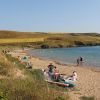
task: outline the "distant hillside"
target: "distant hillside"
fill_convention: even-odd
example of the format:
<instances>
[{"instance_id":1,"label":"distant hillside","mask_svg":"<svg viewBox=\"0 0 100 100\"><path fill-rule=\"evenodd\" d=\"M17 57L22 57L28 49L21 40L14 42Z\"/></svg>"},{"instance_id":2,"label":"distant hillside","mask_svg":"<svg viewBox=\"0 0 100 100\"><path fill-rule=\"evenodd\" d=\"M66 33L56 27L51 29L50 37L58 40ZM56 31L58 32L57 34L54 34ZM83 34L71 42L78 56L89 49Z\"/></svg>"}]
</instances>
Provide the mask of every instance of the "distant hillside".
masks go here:
<instances>
[{"instance_id":1,"label":"distant hillside","mask_svg":"<svg viewBox=\"0 0 100 100\"><path fill-rule=\"evenodd\" d=\"M45 34L44 35L41 31L41 33L37 32L23 32L9 31L2 31L4 30L0 31L0 39L11 38L31 38L34 37L32 38L36 37L34 38L39 37L42 35L43 37Z\"/></svg>"},{"instance_id":2,"label":"distant hillside","mask_svg":"<svg viewBox=\"0 0 100 100\"><path fill-rule=\"evenodd\" d=\"M100 34L96 33L51 33L35 32L24 32L8 31L0 31L0 44L6 44L4 45L11 44L16 45L18 44L30 47L30 46L36 48L58 48L69 47L84 46L93 46L100 45Z\"/></svg>"},{"instance_id":3,"label":"distant hillside","mask_svg":"<svg viewBox=\"0 0 100 100\"><path fill-rule=\"evenodd\" d=\"M10 31L0 30L0 39L4 38L2 39L9 38L31 38L34 37L32 38L36 37L34 38L39 37L43 36L41 37L54 36L64 36L62 35L66 36L64 35L68 36L66 35L75 36L81 36L79 35L84 36L99 36L100 38L100 34L96 33L52 33L38 32L24 32Z\"/></svg>"},{"instance_id":4,"label":"distant hillside","mask_svg":"<svg viewBox=\"0 0 100 100\"><path fill-rule=\"evenodd\" d=\"M52 33L38 32L24 32L10 31L0 30L0 39L3 38L3 39L6 38L30 38L35 37L36 38L37 37L44 36L44 37L49 35L50 36L64 36L62 35L66 36L64 35L77 36L81 36L79 35L84 36L99 36L100 38L100 34L96 33Z\"/></svg>"}]
</instances>

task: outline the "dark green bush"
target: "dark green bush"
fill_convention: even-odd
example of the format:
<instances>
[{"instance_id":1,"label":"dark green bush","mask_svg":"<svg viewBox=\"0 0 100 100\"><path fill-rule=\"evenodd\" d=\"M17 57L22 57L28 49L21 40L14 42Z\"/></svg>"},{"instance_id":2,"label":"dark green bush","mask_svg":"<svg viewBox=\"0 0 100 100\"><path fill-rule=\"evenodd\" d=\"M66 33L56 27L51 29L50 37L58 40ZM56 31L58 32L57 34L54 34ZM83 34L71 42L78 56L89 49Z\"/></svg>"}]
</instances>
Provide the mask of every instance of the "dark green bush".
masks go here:
<instances>
[{"instance_id":1,"label":"dark green bush","mask_svg":"<svg viewBox=\"0 0 100 100\"><path fill-rule=\"evenodd\" d=\"M95 100L95 97L93 96L91 97L83 96L79 98L81 99L79 100Z\"/></svg>"},{"instance_id":2,"label":"dark green bush","mask_svg":"<svg viewBox=\"0 0 100 100\"><path fill-rule=\"evenodd\" d=\"M42 50L43 49L46 49L50 47L48 46L50 45L45 44L41 45Z\"/></svg>"}]
</instances>

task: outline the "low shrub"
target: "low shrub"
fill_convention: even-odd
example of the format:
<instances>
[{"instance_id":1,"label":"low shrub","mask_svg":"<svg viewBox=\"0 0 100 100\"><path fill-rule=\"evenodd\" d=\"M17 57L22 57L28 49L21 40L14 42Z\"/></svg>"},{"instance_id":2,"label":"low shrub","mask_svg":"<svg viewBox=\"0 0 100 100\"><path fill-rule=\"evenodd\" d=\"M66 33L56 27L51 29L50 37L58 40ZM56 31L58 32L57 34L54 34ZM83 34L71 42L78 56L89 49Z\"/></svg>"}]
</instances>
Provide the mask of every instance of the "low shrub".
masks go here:
<instances>
[{"instance_id":1,"label":"low shrub","mask_svg":"<svg viewBox=\"0 0 100 100\"><path fill-rule=\"evenodd\" d=\"M81 99L79 100L95 100L95 97L93 96L91 97L83 96L79 98Z\"/></svg>"}]
</instances>

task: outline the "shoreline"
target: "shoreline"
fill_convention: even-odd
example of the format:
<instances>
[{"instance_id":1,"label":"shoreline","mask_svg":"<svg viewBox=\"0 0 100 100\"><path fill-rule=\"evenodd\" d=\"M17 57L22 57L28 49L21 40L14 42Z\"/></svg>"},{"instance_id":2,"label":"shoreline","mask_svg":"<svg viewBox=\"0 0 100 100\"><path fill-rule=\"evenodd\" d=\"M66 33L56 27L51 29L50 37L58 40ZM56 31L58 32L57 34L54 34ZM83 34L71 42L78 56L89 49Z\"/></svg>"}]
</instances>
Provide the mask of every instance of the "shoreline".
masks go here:
<instances>
[{"instance_id":1,"label":"shoreline","mask_svg":"<svg viewBox=\"0 0 100 100\"><path fill-rule=\"evenodd\" d=\"M75 67L79 67L89 69L93 71L95 71L100 72L100 68L96 66L89 66L88 64L88 66L84 64L82 65L84 66L77 66L76 64L68 63L64 64L66 63L62 63L58 61L47 58L37 56L29 54L28 55L28 51L32 49L32 48L27 49L29 48L27 48L23 50L21 49L14 50L15 52L13 53L18 53L19 51L19 57L21 53L21 56L26 55L26 56L30 56L35 59L39 59L40 60L54 63L58 65L66 66L70 66L70 67L74 66ZM48 62L48 64L49 64L49 63Z\"/></svg>"},{"instance_id":2,"label":"shoreline","mask_svg":"<svg viewBox=\"0 0 100 100\"><path fill-rule=\"evenodd\" d=\"M47 69L47 65L48 67L49 63L53 63L58 68L59 72L60 73L64 74L69 75L74 71L76 71L78 75L78 78L76 82L75 81L76 87L79 91L72 91L68 93L71 95L72 100L80 100L79 97L84 96L93 96L97 99L95 100L100 100L100 96L99 92L100 88L100 78L98 78L100 75L100 70L93 68L92 68L89 66L81 66L75 67L75 65L64 64L51 60L41 58L32 56L31 57L29 60L30 62L31 60L32 66L33 64L32 69ZM18 56L25 55L30 56L27 53L27 51L23 53L22 54L23 50L22 52L15 52L15 57L16 55ZM14 57L14 53L12 53L13 58ZM76 99L73 98L76 97Z\"/></svg>"},{"instance_id":3,"label":"shoreline","mask_svg":"<svg viewBox=\"0 0 100 100\"><path fill-rule=\"evenodd\" d=\"M74 65L76 64L77 60L78 57L82 56L83 60L83 66L90 66L96 68L100 68L100 64L99 60L100 56L99 58L99 53L100 45L99 47L95 46L97 47L93 47L94 52L90 49L93 49L89 47L83 47L85 48L79 47L81 48L77 49L72 48L74 49L69 48L65 49L67 48L61 48L63 49L58 48L50 49L43 49L45 50L41 49L33 49L29 50L28 54L31 55L35 56L33 57L37 57L39 58L51 60L56 61L63 64ZM82 50L84 51L82 55L81 49ZM57 54L58 52L60 54ZM97 50L96 52L94 51ZM86 51L87 49L87 53ZM89 51L90 53L88 53ZM57 50L57 53L56 52ZM93 55L92 53L93 52Z\"/></svg>"},{"instance_id":4,"label":"shoreline","mask_svg":"<svg viewBox=\"0 0 100 100\"><path fill-rule=\"evenodd\" d=\"M77 66L77 64L69 63L65 63L55 60L43 57L35 56L36 55L27 54L27 51L26 54L27 55L37 59L41 60L45 61L44 60L48 62L50 62L50 61L56 64L64 66L69 66L80 67L90 69L94 71L100 72L100 67L99 66L95 66L85 65L83 62L83 65L81 65Z\"/></svg>"}]
</instances>

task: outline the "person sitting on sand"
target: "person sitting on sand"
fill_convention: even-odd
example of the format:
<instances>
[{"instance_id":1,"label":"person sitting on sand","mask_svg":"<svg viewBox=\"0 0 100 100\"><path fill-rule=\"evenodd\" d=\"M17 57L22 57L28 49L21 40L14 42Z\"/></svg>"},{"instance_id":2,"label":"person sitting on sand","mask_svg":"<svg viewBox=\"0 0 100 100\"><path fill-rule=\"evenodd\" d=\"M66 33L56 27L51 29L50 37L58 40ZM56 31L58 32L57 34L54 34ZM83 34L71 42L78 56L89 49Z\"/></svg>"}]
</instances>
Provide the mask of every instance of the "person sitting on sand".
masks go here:
<instances>
[{"instance_id":1,"label":"person sitting on sand","mask_svg":"<svg viewBox=\"0 0 100 100\"><path fill-rule=\"evenodd\" d=\"M46 69L42 69L44 76L45 80L50 80L48 73Z\"/></svg>"},{"instance_id":2,"label":"person sitting on sand","mask_svg":"<svg viewBox=\"0 0 100 100\"><path fill-rule=\"evenodd\" d=\"M75 82L77 79L77 75L76 71L73 71L72 75L68 76L70 77L65 78L65 82Z\"/></svg>"},{"instance_id":3,"label":"person sitting on sand","mask_svg":"<svg viewBox=\"0 0 100 100\"><path fill-rule=\"evenodd\" d=\"M32 68L32 63L30 62L28 62L26 68Z\"/></svg>"},{"instance_id":4,"label":"person sitting on sand","mask_svg":"<svg viewBox=\"0 0 100 100\"><path fill-rule=\"evenodd\" d=\"M47 67L48 67L48 74L50 79L53 80L54 79L53 68L54 70L54 66L51 62Z\"/></svg>"},{"instance_id":5,"label":"person sitting on sand","mask_svg":"<svg viewBox=\"0 0 100 100\"><path fill-rule=\"evenodd\" d=\"M53 70L54 66L51 62L48 66L48 73L53 73Z\"/></svg>"},{"instance_id":6,"label":"person sitting on sand","mask_svg":"<svg viewBox=\"0 0 100 100\"><path fill-rule=\"evenodd\" d=\"M54 72L54 80L57 80L59 75L59 72L56 66L54 68L53 74Z\"/></svg>"}]
</instances>

